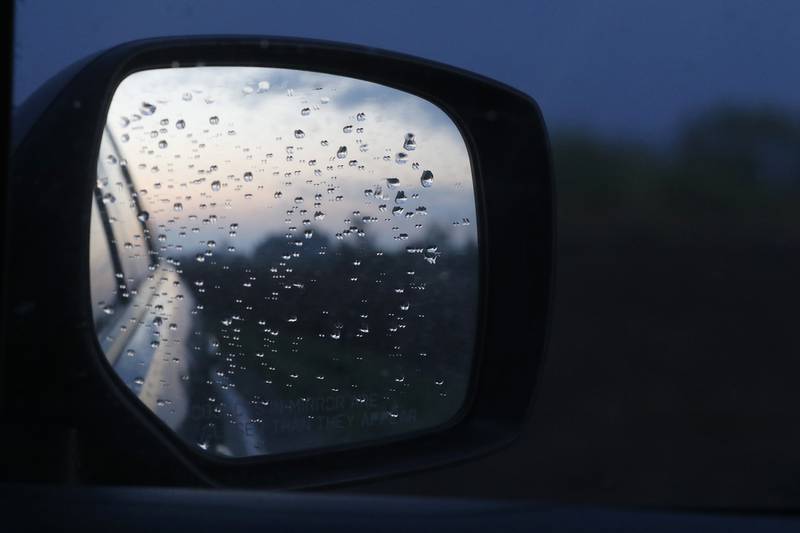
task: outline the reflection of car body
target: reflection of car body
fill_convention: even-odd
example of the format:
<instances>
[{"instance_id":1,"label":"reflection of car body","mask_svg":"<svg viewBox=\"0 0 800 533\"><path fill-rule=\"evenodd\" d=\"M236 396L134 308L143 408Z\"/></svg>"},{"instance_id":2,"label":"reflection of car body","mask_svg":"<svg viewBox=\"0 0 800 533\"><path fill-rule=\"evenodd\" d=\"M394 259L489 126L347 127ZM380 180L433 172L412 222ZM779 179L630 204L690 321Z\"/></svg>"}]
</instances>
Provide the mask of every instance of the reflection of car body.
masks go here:
<instances>
[{"instance_id":1,"label":"reflection of car body","mask_svg":"<svg viewBox=\"0 0 800 533\"><path fill-rule=\"evenodd\" d=\"M92 284L95 324L100 345L115 373L138 398L164 423L187 440L205 449L213 440L217 453L225 455L233 453L253 454L254 450L242 431L222 422L222 409L192 409L192 397L204 393L219 397L220 403L240 414L240 419L248 416L248 409L238 393L211 376L215 371L210 345L203 328L197 325L195 299L175 268L158 259L159 255L154 253L150 229L135 187L134 180L108 130L102 142L116 155L98 163L98 183L93 210L91 245Z\"/></svg>"}]
</instances>

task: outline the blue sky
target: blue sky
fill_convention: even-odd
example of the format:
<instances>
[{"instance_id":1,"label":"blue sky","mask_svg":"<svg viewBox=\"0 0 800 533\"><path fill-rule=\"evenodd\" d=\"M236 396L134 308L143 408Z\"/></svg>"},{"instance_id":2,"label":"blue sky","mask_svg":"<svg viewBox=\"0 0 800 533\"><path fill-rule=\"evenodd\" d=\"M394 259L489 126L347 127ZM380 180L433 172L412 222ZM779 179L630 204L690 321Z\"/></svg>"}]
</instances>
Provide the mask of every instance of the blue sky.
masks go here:
<instances>
[{"instance_id":1,"label":"blue sky","mask_svg":"<svg viewBox=\"0 0 800 533\"><path fill-rule=\"evenodd\" d=\"M15 98L17 104L57 70L90 53L128 40L165 35L224 33L301 36L356 43L400 51L448 63L499 79L534 96L540 103L551 129L578 128L591 133L657 143L670 139L679 124L697 112L718 105L775 106L800 111L800 1L711 0L672 2L641 0L585 0L484 2L471 0L414 2L346 1L240 1L176 0L171 1L17 0Z\"/></svg>"}]
</instances>

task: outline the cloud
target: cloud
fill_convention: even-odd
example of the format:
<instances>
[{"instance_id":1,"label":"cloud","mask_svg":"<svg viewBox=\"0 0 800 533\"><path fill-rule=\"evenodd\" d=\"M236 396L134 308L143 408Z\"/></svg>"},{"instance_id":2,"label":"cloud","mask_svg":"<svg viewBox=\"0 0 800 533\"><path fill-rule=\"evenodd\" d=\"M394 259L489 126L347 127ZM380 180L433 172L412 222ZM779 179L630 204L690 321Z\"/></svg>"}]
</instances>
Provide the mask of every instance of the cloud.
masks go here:
<instances>
[{"instance_id":1,"label":"cloud","mask_svg":"<svg viewBox=\"0 0 800 533\"><path fill-rule=\"evenodd\" d=\"M477 242L476 225L453 225L453 221L475 220L474 190L468 152L460 132L445 113L434 104L407 93L362 80L298 70L248 67L194 67L141 71L130 76L119 85L109 111L109 129L120 144L120 158L126 159L137 188L148 191L142 200L150 214L152 227L160 227L172 247L180 243L184 251L203 249L209 240L234 242L241 253L249 251L271 234L302 235L304 228L333 235L354 226L362 228L374 242L389 250L407 245L400 237L423 239L432 227L448 228L454 243ZM423 188L419 178L425 169L434 173L433 187ZM402 147L407 133L415 135L416 149L410 152ZM155 113L143 115L142 103L155 105ZM386 178L399 178L399 187L390 190ZM383 198L365 195L365 190L383 190ZM427 215L403 216L425 206ZM400 151L408 155L406 164L396 163ZM394 202L399 190L407 195L404 203ZM394 206L405 209L400 217L390 214ZM258 82L269 82L269 91L259 91ZM336 157L341 146L348 148L346 158ZM229 236L230 224L237 224L236 238ZM318 211L326 214L322 220L313 217ZM105 145L101 147L101 158L110 148ZM132 121L123 127L119 117ZM178 120L186 125L177 129Z\"/></svg>"}]
</instances>

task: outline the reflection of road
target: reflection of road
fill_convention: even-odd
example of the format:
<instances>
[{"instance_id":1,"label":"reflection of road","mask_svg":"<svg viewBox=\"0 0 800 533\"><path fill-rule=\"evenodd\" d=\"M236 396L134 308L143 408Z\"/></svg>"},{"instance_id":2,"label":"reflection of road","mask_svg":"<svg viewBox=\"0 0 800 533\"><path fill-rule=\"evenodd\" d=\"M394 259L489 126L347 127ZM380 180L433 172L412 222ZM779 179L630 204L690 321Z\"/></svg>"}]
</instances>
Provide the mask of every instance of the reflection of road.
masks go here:
<instances>
[{"instance_id":1,"label":"reflection of road","mask_svg":"<svg viewBox=\"0 0 800 533\"><path fill-rule=\"evenodd\" d=\"M148 273L143 267L150 261L141 262L138 254L130 254L126 251L142 230L145 237L149 234L147 221L137 217L143 210L134 194L130 204L117 203L115 212L105 208L102 212L115 225L116 239L109 242L115 253L123 257L128 281L120 281L119 289L126 288L125 296L120 296L108 311L108 321L98 333L98 339L113 370L150 411L192 446L198 446L222 455L247 456L262 454L266 451L258 441L253 410L215 360L209 343L205 342L209 335L197 315L197 301L180 275L172 269L170 261L162 262ZM113 173L120 184L126 182L131 191L137 190L133 167L103 165L103 173ZM117 155L116 160L125 160L111 130L107 127L103 142L107 149ZM147 248L152 248L152 243L146 237ZM120 280L127 279L117 274Z\"/></svg>"},{"instance_id":2,"label":"reflection of road","mask_svg":"<svg viewBox=\"0 0 800 533\"><path fill-rule=\"evenodd\" d=\"M253 410L231 382L211 360L204 343L193 334L203 331L191 311L196 307L194 298L178 275L165 268L157 268L151 281L146 282L129 301L119 304L114 312L114 319L99 334L100 343L114 371L137 397L168 426L191 444L206 448L213 445L215 452L223 455L246 456L266 453L253 428ZM218 404L218 409L196 409L205 401L204 397L213 397Z\"/></svg>"},{"instance_id":3,"label":"reflection of road","mask_svg":"<svg viewBox=\"0 0 800 533\"><path fill-rule=\"evenodd\" d=\"M221 366L213 365L209 374L210 381L214 383L214 390L216 401L221 404L219 408L221 420L217 421L213 435L216 440L215 451L223 455L240 456L250 456L268 453L262 441L258 436L258 432L254 431L255 417L246 399L236 390L228 377L220 372Z\"/></svg>"},{"instance_id":4,"label":"reflection of road","mask_svg":"<svg viewBox=\"0 0 800 533\"><path fill-rule=\"evenodd\" d=\"M158 267L131 299L114 310L113 320L101 334L101 344L116 373L141 401L188 444L222 456L243 457L285 452L302 447L314 447L342 440L354 440L368 428L371 433L385 431L397 423L397 418L414 421L414 408L388 410L380 395L366 391L353 394L323 385L317 376L333 375L336 367L323 355L328 346L323 342L307 341L302 352L295 355L291 364L283 357L270 362L270 373L276 381L275 386L265 386L252 365L231 364L216 348L212 333L198 313L196 298L178 274L165 267ZM377 375L379 369L371 365L369 356L358 372L348 372L350 378L367 382L370 375ZM289 389L276 383L290 378L298 365L313 382L299 380Z\"/></svg>"},{"instance_id":5,"label":"reflection of road","mask_svg":"<svg viewBox=\"0 0 800 533\"><path fill-rule=\"evenodd\" d=\"M176 274L159 269L154 282L144 281L145 287L140 287L128 302L119 302L114 311L116 320L111 321L99 334L100 343L108 360L115 372L139 399L165 423L175 431L179 426L189 411L189 397L187 389L181 378L192 363L192 355L182 336L190 325L189 302L184 301L181 284L174 285L178 278Z\"/></svg>"}]
</instances>

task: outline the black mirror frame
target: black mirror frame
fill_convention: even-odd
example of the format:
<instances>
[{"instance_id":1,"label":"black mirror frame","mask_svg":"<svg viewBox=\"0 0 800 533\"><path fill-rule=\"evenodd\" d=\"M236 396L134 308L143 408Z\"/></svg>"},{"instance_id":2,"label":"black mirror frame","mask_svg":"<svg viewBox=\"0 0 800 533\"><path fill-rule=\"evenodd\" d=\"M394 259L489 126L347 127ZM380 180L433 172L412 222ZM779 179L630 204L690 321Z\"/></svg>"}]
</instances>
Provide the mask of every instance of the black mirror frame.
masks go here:
<instances>
[{"instance_id":1,"label":"black mirror frame","mask_svg":"<svg viewBox=\"0 0 800 533\"><path fill-rule=\"evenodd\" d=\"M327 485L403 473L475 457L509 443L518 434L527 415L547 343L553 282L554 200L547 135L541 113L532 98L497 82L440 64L375 49L307 40L253 37L200 37L147 40L121 45L68 69L30 98L17 117L20 140L13 155L7 205L6 294L3 302L7 328L4 413L24 432L53 439L53 447L64 441L66 451L40 467L46 479L45 465L57 464L81 480L112 483L193 484L287 488ZM307 69L366 80L418 95L441 107L461 130L470 151L477 198L481 285L478 339L471 399L459 420L437 431L359 447L233 460L211 457L191 448L170 431L111 375L96 340L89 296L89 228L99 142L110 100L119 82L133 72L146 69L197 65L241 65ZM30 436L33 448L49 444Z\"/></svg>"}]
</instances>

